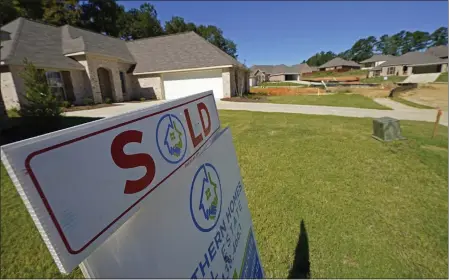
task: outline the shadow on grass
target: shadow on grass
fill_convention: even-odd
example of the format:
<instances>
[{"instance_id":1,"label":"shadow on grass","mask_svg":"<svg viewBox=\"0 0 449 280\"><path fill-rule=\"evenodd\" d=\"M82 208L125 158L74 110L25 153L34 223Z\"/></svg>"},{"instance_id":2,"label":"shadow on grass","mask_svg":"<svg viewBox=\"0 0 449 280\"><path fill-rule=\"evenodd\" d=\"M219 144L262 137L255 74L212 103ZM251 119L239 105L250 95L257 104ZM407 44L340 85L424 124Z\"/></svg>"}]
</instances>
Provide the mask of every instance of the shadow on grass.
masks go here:
<instances>
[{"instance_id":1,"label":"shadow on grass","mask_svg":"<svg viewBox=\"0 0 449 280\"><path fill-rule=\"evenodd\" d=\"M309 256L309 252L308 237L304 221L301 219L300 231L298 240L295 251L295 255L292 267L289 272L288 279L307 279L311 278L310 265Z\"/></svg>"},{"instance_id":2,"label":"shadow on grass","mask_svg":"<svg viewBox=\"0 0 449 280\"><path fill-rule=\"evenodd\" d=\"M44 118L40 119L36 118L27 118L15 117L13 118L9 118L2 126L0 130L0 145L3 145L37 136L59 130L71 127L96 120L101 118L75 117L63 117L54 119L52 118Z\"/></svg>"}]
</instances>

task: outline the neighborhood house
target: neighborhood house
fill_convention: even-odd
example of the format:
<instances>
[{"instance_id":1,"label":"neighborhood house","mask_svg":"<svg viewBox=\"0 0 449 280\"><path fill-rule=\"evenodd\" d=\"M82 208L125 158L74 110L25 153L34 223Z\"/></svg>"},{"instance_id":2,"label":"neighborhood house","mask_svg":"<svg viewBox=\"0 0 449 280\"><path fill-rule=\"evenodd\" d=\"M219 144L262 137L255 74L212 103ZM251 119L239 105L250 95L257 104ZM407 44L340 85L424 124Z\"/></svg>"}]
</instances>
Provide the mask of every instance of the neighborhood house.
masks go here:
<instances>
[{"instance_id":1,"label":"neighborhood house","mask_svg":"<svg viewBox=\"0 0 449 280\"><path fill-rule=\"evenodd\" d=\"M337 57L333 59L322 65L318 67L320 71L337 71L341 72L350 70L355 69L359 69L362 67L354 61L350 61L340 58L341 57Z\"/></svg>"},{"instance_id":2,"label":"neighborhood house","mask_svg":"<svg viewBox=\"0 0 449 280\"><path fill-rule=\"evenodd\" d=\"M393 58L395 56L387 55L374 55L370 58L362 61L360 63L362 66L361 70L368 70L373 68L387 61L388 60Z\"/></svg>"},{"instance_id":3,"label":"neighborhood house","mask_svg":"<svg viewBox=\"0 0 449 280\"><path fill-rule=\"evenodd\" d=\"M17 108L25 101L25 86L20 74L24 70L23 62L25 58L38 68L44 70L49 84L53 92L60 95L64 99L76 104L83 104L83 100L90 98L96 103L102 103L107 99L118 102L141 98L152 99L174 99L212 89L216 98L230 97L248 90L249 71L244 65L195 33L191 32L155 37L127 42L118 38L108 36L67 25L57 27L39 23L22 18L19 18L1 27L1 59L0 63L1 85L1 93L6 109Z\"/></svg>"},{"instance_id":4,"label":"neighborhood house","mask_svg":"<svg viewBox=\"0 0 449 280\"><path fill-rule=\"evenodd\" d=\"M297 64L292 66L288 66L283 64L279 65L255 65L250 68L251 72L250 79L250 86L256 86L261 84L261 83L270 81L272 82L295 81L299 81L304 73L312 73L312 68L305 63L301 64Z\"/></svg>"},{"instance_id":5,"label":"neighborhood house","mask_svg":"<svg viewBox=\"0 0 449 280\"><path fill-rule=\"evenodd\" d=\"M397 57L393 57L385 62L369 70L368 77L385 76L390 76L394 75L399 76L409 76L413 74L438 73L447 71L448 65L448 50L447 46L442 46L440 47L430 48L425 52L409 52L403 55Z\"/></svg>"}]
</instances>

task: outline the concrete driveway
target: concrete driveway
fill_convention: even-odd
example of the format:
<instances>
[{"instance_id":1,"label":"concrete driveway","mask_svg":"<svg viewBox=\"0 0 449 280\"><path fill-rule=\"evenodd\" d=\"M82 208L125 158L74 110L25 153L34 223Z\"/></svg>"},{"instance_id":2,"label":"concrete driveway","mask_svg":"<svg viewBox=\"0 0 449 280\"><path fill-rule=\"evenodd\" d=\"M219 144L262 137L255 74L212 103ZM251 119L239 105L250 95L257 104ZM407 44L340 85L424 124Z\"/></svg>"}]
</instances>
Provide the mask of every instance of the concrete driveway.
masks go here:
<instances>
[{"instance_id":1,"label":"concrete driveway","mask_svg":"<svg viewBox=\"0 0 449 280\"><path fill-rule=\"evenodd\" d=\"M216 100L218 109L269 112L296 113L300 114L323 115L329 115L364 118L377 118L386 116L402 120L410 120L431 122L435 121L437 111L433 109L418 109L406 106L388 99L376 99L375 101L394 109L392 110L381 110L343 107L321 106L281 104L267 103L235 102ZM152 106L166 102L165 101L156 101L137 103L117 103L118 106L89 110L70 112L66 113L66 116L99 117L109 117L121 114L127 112ZM447 112L443 112L443 116L441 117L440 124L448 126L448 116Z\"/></svg>"}]
</instances>

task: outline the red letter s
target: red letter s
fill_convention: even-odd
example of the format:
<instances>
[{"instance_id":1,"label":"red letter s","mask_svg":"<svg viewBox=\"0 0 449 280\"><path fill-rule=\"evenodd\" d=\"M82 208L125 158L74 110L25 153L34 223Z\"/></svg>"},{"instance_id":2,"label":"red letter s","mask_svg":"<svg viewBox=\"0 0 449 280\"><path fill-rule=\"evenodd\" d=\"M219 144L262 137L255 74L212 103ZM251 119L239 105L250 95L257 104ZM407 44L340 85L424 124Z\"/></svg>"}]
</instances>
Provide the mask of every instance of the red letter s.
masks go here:
<instances>
[{"instance_id":1,"label":"red letter s","mask_svg":"<svg viewBox=\"0 0 449 280\"><path fill-rule=\"evenodd\" d=\"M112 158L116 165L121 168L126 169L142 166L146 167L146 174L141 178L137 180L128 180L126 181L124 193L129 194L133 194L138 192L150 185L154 178L155 174L155 163L153 159L150 155L142 153L138 154L129 155L124 153L124 147L129 143L141 143L142 139L142 132L135 130L130 130L121 133L115 137L112 143L111 148L111 152Z\"/></svg>"}]
</instances>

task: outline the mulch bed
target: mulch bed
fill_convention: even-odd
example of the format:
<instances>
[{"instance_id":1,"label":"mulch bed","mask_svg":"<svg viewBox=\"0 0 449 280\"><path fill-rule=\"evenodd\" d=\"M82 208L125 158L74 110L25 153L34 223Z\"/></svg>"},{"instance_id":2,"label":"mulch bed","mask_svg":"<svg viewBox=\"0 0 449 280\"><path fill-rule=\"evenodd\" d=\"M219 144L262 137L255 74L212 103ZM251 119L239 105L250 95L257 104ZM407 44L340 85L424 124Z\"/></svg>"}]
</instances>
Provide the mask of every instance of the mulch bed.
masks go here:
<instances>
[{"instance_id":1,"label":"mulch bed","mask_svg":"<svg viewBox=\"0 0 449 280\"><path fill-rule=\"evenodd\" d=\"M102 108L116 106L121 106L118 104L107 104L103 103L101 104L89 105L75 106L68 108L63 108L62 111L65 112L69 112L85 110L89 110Z\"/></svg>"}]
</instances>

